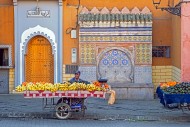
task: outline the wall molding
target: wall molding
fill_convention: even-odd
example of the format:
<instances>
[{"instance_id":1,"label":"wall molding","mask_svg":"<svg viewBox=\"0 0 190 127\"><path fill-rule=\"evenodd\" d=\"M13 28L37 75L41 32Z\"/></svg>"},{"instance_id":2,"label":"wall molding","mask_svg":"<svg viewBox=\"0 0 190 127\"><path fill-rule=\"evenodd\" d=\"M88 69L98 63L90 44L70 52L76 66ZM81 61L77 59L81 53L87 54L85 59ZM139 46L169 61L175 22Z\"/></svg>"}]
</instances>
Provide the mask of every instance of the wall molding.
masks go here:
<instances>
[{"instance_id":1,"label":"wall molding","mask_svg":"<svg viewBox=\"0 0 190 127\"><path fill-rule=\"evenodd\" d=\"M0 45L0 49L3 48L8 48L8 60L9 58L8 62L9 60L8 66L11 67L12 65L12 46L10 45Z\"/></svg>"}]
</instances>

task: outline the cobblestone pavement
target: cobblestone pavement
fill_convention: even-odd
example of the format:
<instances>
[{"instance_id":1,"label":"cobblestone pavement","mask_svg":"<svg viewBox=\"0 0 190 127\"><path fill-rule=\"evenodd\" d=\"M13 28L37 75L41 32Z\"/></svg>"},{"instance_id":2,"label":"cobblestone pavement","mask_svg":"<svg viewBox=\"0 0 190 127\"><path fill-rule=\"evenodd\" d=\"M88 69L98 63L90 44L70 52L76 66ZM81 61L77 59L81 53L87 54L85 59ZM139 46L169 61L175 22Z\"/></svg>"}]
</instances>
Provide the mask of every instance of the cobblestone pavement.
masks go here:
<instances>
[{"instance_id":1,"label":"cobblestone pavement","mask_svg":"<svg viewBox=\"0 0 190 127\"><path fill-rule=\"evenodd\" d=\"M48 119L37 119L19 118L4 118L0 119L0 127L189 127L190 123L186 122L170 122L156 121L152 122L148 121L133 121L117 120L113 121L89 120L66 120Z\"/></svg>"},{"instance_id":2,"label":"cobblestone pavement","mask_svg":"<svg viewBox=\"0 0 190 127\"><path fill-rule=\"evenodd\" d=\"M109 105L107 104L107 100L103 99L95 98L88 98L85 103L87 107L86 113L84 117L83 118L81 112L75 113L74 112L71 119L93 120L128 120L137 121L135 120L142 121L190 121L190 110L186 109L183 111L180 109L167 109L165 108L160 104L158 99L156 99L149 101L126 100L116 100L116 103L113 105ZM0 95L0 118L34 118L53 119L55 118L54 113L54 109L43 110L42 105L42 99L27 99L22 96L24 95L14 94L10 94L8 95Z\"/></svg>"}]
</instances>

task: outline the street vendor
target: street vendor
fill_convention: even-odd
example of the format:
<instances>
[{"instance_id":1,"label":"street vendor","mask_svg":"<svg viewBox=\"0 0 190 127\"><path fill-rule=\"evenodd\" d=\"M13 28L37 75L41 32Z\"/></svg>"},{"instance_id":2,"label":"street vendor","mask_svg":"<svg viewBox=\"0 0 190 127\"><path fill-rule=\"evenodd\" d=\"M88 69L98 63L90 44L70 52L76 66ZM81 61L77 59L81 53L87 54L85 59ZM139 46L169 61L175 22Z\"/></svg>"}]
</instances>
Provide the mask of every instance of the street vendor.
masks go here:
<instances>
[{"instance_id":1,"label":"street vendor","mask_svg":"<svg viewBox=\"0 0 190 127\"><path fill-rule=\"evenodd\" d=\"M75 77L72 78L68 81L71 83L77 82L81 83L90 84L90 82L80 79L80 76L81 72L80 71L76 71L75 73Z\"/></svg>"}]
</instances>

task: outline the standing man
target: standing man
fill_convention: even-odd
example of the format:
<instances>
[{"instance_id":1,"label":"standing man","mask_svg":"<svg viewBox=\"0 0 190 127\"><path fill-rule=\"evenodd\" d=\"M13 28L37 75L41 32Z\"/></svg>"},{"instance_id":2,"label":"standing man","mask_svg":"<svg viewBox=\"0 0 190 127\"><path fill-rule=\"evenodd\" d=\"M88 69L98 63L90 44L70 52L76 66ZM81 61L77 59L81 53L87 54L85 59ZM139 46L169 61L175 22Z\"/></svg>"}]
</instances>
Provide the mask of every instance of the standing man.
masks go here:
<instances>
[{"instance_id":1,"label":"standing man","mask_svg":"<svg viewBox=\"0 0 190 127\"><path fill-rule=\"evenodd\" d=\"M74 77L68 81L71 83L71 84L75 82L83 83L87 84L91 83L90 82L80 79L80 76L81 72L80 71L76 71L75 73L75 77Z\"/></svg>"}]
</instances>

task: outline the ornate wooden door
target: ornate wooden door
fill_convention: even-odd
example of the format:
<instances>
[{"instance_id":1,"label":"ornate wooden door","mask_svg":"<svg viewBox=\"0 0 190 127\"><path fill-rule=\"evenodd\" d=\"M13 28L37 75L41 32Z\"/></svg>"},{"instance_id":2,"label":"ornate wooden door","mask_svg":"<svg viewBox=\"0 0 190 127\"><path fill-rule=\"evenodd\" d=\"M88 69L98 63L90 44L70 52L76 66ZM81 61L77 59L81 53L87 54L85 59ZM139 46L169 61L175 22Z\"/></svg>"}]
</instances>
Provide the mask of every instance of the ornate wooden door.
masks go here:
<instances>
[{"instance_id":1,"label":"ornate wooden door","mask_svg":"<svg viewBox=\"0 0 190 127\"><path fill-rule=\"evenodd\" d=\"M115 50L111 50L105 53L99 62L98 69L99 74L101 77L105 77L108 78L108 82L111 83L124 83L131 82L132 64L131 60L126 53L120 50L114 49Z\"/></svg>"},{"instance_id":2,"label":"ornate wooden door","mask_svg":"<svg viewBox=\"0 0 190 127\"><path fill-rule=\"evenodd\" d=\"M52 48L50 43L47 39L42 36L36 36L30 41L28 45L28 49L25 58L25 70L26 82L40 82L40 81L53 83L54 81L54 64L53 59Z\"/></svg>"}]
</instances>

